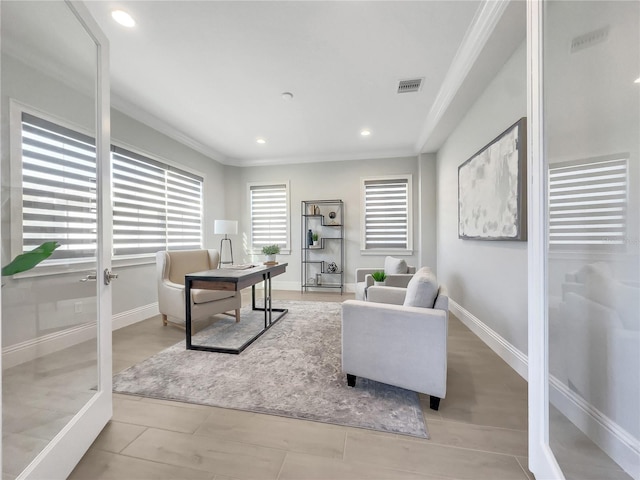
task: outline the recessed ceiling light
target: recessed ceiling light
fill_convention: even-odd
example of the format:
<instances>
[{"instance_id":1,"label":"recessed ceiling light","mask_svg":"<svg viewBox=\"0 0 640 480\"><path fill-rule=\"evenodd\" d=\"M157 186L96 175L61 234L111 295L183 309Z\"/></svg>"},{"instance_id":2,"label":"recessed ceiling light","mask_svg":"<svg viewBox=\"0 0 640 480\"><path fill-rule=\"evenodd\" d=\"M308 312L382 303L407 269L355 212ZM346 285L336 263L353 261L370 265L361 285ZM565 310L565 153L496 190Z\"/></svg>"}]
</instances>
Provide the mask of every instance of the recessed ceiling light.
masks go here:
<instances>
[{"instance_id":1,"label":"recessed ceiling light","mask_svg":"<svg viewBox=\"0 0 640 480\"><path fill-rule=\"evenodd\" d=\"M637 79L636 79L634 83L639 83L640 85L640 77Z\"/></svg>"},{"instance_id":2,"label":"recessed ceiling light","mask_svg":"<svg viewBox=\"0 0 640 480\"><path fill-rule=\"evenodd\" d=\"M259 144L266 144L266 139L260 137L256 139L256 142Z\"/></svg>"},{"instance_id":3,"label":"recessed ceiling light","mask_svg":"<svg viewBox=\"0 0 640 480\"><path fill-rule=\"evenodd\" d=\"M137 24L131 15L126 12L122 10L113 10L112 13L112 18L118 23L126 27L132 28Z\"/></svg>"},{"instance_id":4,"label":"recessed ceiling light","mask_svg":"<svg viewBox=\"0 0 640 480\"><path fill-rule=\"evenodd\" d=\"M289 101L293 100L294 95L290 92L284 92L281 94L281 98L285 101Z\"/></svg>"},{"instance_id":5,"label":"recessed ceiling light","mask_svg":"<svg viewBox=\"0 0 640 480\"><path fill-rule=\"evenodd\" d=\"M362 129L360 133L361 136L369 136L371 135L371 131L367 129Z\"/></svg>"}]
</instances>

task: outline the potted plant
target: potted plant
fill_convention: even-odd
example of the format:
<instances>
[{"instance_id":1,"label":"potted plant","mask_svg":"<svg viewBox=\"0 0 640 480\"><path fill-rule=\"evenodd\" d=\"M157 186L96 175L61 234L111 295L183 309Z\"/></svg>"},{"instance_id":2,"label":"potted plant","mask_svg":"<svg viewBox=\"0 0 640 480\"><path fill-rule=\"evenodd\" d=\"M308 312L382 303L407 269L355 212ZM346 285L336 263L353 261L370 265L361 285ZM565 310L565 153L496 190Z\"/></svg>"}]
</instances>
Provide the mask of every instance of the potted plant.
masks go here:
<instances>
[{"instance_id":1,"label":"potted plant","mask_svg":"<svg viewBox=\"0 0 640 480\"><path fill-rule=\"evenodd\" d=\"M312 235L313 245L314 247L318 246L319 241L319 237L318 233L313 233Z\"/></svg>"},{"instance_id":2,"label":"potted plant","mask_svg":"<svg viewBox=\"0 0 640 480\"><path fill-rule=\"evenodd\" d=\"M374 280L374 285L384 285L385 283L386 275L384 271L377 271L372 273L372 276Z\"/></svg>"},{"instance_id":3,"label":"potted plant","mask_svg":"<svg viewBox=\"0 0 640 480\"><path fill-rule=\"evenodd\" d=\"M275 263L277 254L280 253L280 248L278 245L274 244L272 245L267 245L262 248L262 252L265 256L265 259L266 263Z\"/></svg>"}]
</instances>

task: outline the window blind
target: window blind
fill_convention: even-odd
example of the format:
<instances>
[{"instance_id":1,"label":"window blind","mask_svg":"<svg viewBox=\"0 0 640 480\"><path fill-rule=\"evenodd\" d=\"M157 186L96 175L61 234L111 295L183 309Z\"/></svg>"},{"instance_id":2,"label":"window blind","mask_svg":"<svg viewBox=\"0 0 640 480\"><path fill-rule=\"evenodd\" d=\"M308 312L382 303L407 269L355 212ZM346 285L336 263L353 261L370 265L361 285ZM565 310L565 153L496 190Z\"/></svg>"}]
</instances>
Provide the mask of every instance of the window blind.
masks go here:
<instances>
[{"instance_id":1,"label":"window blind","mask_svg":"<svg viewBox=\"0 0 640 480\"><path fill-rule=\"evenodd\" d=\"M50 258L94 258L96 254L97 236L96 193L96 159L95 140L90 137L23 112L22 117L22 189L23 251L31 250L45 241L58 241L61 245Z\"/></svg>"},{"instance_id":2,"label":"window blind","mask_svg":"<svg viewBox=\"0 0 640 480\"><path fill-rule=\"evenodd\" d=\"M408 179L404 178L397 179L375 180L364 180L364 249L408 249L409 213L409 190Z\"/></svg>"},{"instance_id":3,"label":"window blind","mask_svg":"<svg viewBox=\"0 0 640 480\"><path fill-rule=\"evenodd\" d=\"M251 218L251 231L252 247L255 249L260 249L264 246L274 244L279 245L281 249L288 249L288 199L287 184L277 184L275 185L250 185Z\"/></svg>"},{"instance_id":4,"label":"window blind","mask_svg":"<svg viewBox=\"0 0 640 480\"><path fill-rule=\"evenodd\" d=\"M203 178L122 148L112 146L112 158L113 236L114 256L153 253L160 250L196 249L201 248L202 226L202 190Z\"/></svg>"},{"instance_id":5,"label":"window blind","mask_svg":"<svg viewBox=\"0 0 640 480\"><path fill-rule=\"evenodd\" d=\"M549 165L549 244L558 248L581 246L585 248L623 245L625 241L628 173L627 158L613 158Z\"/></svg>"}]
</instances>

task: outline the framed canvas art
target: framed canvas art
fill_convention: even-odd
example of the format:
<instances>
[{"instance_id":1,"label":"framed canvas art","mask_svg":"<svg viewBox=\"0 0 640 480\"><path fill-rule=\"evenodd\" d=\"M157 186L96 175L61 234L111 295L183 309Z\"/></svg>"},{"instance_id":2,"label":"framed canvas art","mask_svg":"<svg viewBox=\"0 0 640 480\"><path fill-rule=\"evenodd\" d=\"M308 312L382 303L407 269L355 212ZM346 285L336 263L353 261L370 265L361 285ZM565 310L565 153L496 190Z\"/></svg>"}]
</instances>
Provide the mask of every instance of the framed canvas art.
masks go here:
<instances>
[{"instance_id":1,"label":"framed canvas art","mask_svg":"<svg viewBox=\"0 0 640 480\"><path fill-rule=\"evenodd\" d=\"M524 116L490 143L458 167L458 234L461 239L526 241L527 235L526 200L527 196L526 185L526 120Z\"/></svg>"}]
</instances>

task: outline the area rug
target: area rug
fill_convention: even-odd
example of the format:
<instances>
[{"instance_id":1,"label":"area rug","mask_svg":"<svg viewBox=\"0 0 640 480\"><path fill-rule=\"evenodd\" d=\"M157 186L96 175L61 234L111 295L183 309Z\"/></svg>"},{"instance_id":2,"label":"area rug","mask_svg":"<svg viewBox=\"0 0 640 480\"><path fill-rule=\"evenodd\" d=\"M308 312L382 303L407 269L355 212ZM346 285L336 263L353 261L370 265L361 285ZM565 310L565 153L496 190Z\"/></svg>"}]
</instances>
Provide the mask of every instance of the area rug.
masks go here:
<instances>
[{"instance_id":1,"label":"area rug","mask_svg":"<svg viewBox=\"0 0 640 480\"><path fill-rule=\"evenodd\" d=\"M424 438L429 438L417 393L359 377L355 388L347 387L345 374L341 370L341 335L340 302L277 301L279 307L289 308L289 313L239 355L186 350L184 342L179 342L144 361L117 374L113 379L113 392L228 408L389 432ZM209 341L216 326L228 328L229 317L220 316L220 321L195 334L193 344L202 344ZM250 314L249 309L243 307L242 316Z\"/></svg>"}]
</instances>

